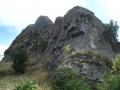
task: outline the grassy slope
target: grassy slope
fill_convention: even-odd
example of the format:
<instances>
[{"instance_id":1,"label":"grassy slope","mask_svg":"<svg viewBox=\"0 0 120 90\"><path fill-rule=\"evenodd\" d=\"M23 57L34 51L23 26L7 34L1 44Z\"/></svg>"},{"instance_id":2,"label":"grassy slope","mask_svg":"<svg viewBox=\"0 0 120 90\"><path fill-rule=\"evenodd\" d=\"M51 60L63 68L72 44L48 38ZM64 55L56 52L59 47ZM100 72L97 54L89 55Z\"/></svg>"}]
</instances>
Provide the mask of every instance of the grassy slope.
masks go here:
<instances>
[{"instance_id":1,"label":"grassy slope","mask_svg":"<svg viewBox=\"0 0 120 90\"><path fill-rule=\"evenodd\" d=\"M44 70L40 64L32 66L30 66L28 67L26 73L22 75L9 75L11 74L5 75L0 75L0 90L13 90L16 84L17 86L18 84L27 80L27 81L36 80L38 82L39 88L38 90L50 90L49 80L48 75L48 71ZM2 72L4 74L11 71L12 70L10 66L10 64L0 64L0 73Z\"/></svg>"}]
</instances>

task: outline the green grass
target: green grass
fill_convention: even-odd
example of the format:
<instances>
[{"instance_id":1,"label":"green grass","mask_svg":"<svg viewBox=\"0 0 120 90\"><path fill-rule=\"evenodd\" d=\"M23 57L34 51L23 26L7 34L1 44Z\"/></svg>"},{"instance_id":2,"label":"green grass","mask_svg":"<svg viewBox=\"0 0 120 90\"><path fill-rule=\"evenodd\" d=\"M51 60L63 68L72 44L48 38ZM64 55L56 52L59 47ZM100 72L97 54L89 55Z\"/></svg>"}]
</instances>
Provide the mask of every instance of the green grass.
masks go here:
<instances>
[{"instance_id":1,"label":"green grass","mask_svg":"<svg viewBox=\"0 0 120 90\"><path fill-rule=\"evenodd\" d=\"M14 71L13 70L11 66L11 63L6 63L4 64L0 64L0 75L3 75L10 74Z\"/></svg>"},{"instance_id":2,"label":"green grass","mask_svg":"<svg viewBox=\"0 0 120 90\"><path fill-rule=\"evenodd\" d=\"M28 81L35 80L37 81L39 85L39 89L37 90L50 90L50 87L47 82L45 82L41 84L39 83L36 76L30 76L32 75L28 76L29 75L25 76L27 75L22 75L18 76L8 75L10 76L1 77L0 82L0 90L13 90L14 89L16 85L18 85L22 82ZM41 78L42 78L42 77L41 76Z\"/></svg>"},{"instance_id":3,"label":"green grass","mask_svg":"<svg viewBox=\"0 0 120 90\"><path fill-rule=\"evenodd\" d=\"M49 82L49 75L47 70L43 69L41 65L40 64L32 66L28 66L25 74L17 75L13 75L15 74L11 73L11 65L9 64L0 64L0 74L3 74L3 70L4 71L4 75L1 75L0 76L0 90L12 90L14 89L16 85L18 85L23 82L24 83L26 81L35 81L33 80L37 81L39 87L38 90L50 90L51 88Z\"/></svg>"}]
</instances>

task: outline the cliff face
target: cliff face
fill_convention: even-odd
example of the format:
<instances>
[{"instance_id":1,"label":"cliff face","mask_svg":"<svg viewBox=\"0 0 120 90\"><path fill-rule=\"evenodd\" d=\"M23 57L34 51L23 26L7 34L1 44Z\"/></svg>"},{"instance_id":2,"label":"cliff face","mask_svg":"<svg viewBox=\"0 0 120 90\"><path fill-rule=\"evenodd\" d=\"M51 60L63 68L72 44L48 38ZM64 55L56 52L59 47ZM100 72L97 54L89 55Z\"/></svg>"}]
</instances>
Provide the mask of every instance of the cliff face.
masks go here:
<instances>
[{"instance_id":1,"label":"cliff face","mask_svg":"<svg viewBox=\"0 0 120 90\"><path fill-rule=\"evenodd\" d=\"M55 22L51 37L49 39L49 46L47 50L46 51L53 55L53 59L50 67L54 68L58 68L62 65L63 66L68 66L72 68L79 69L77 70L85 74L90 78L96 79L101 77L101 76L105 71L109 70L109 65L107 65L112 58L114 57L114 53L111 48L111 45L105 41L105 38L103 37L104 27L102 22L97 18L96 18L92 12L84 8L77 6L68 11L66 15L63 17L58 17ZM83 54L90 51L91 53L94 52L102 56L104 56L108 58L108 59L98 61L96 56L94 55L89 58L88 56L84 55ZM77 56L76 57L72 58L69 58L73 56ZM78 54L82 55L78 57L77 57ZM107 60L108 60L108 62L106 62ZM65 52L67 51L68 53ZM68 52L67 50L68 48Z\"/></svg>"},{"instance_id":2,"label":"cliff face","mask_svg":"<svg viewBox=\"0 0 120 90\"><path fill-rule=\"evenodd\" d=\"M55 55L56 59L55 60L58 58L59 59L63 58L65 56L64 51L64 47L68 45L70 45L70 47L74 49L74 52L82 52L90 50L97 52L100 54L104 55L110 58L114 56L114 54L109 44L107 43L106 42L102 34L104 31L104 27L101 21L94 16L94 14L86 9L79 7L75 7L69 11L68 12L64 17L58 17L55 22L52 36L49 41L50 41L49 49L52 54Z\"/></svg>"},{"instance_id":3,"label":"cliff face","mask_svg":"<svg viewBox=\"0 0 120 90\"><path fill-rule=\"evenodd\" d=\"M53 28L53 24L51 20L46 16L41 16L36 20L35 24L28 25L20 34L21 35L18 35L9 48L5 51L3 60L1 61L4 62L11 61L12 59L12 55L14 55L15 51L16 51L20 48L24 48L26 49L28 53L30 58L37 59L36 57L40 54L40 52L44 51L42 50L41 50L40 46L42 42L48 43L49 33L52 29Z\"/></svg>"},{"instance_id":4,"label":"cliff face","mask_svg":"<svg viewBox=\"0 0 120 90\"><path fill-rule=\"evenodd\" d=\"M77 6L66 12L68 13L63 16L65 17L58 17L55 22L54 25L48 17L44 16L40 16L35 23L36 24L30 25L25 29L22 32L13 42L10 47L6 50L4 59L1 61L5 62L9 60L12 60L12 55L16 49L20 48L24 48L28 51L29 55L30 59L32 55L36 59L34 60L47 62L48 69L53 69L51 70L65 66L70 67L81 72L81 73L85 74L91 79L99 79L104 72L108 71L110 67L110 63L115 54L112 50L111 45L105 41L105 39L103 36L103 32L105 31L103 23L90 11L84 8ZM41 50L41 46L42 47L46 45L47 43L47 45L44 50ZM53 58L48 58L51 57Z\"/></svg>"}]
</instances>

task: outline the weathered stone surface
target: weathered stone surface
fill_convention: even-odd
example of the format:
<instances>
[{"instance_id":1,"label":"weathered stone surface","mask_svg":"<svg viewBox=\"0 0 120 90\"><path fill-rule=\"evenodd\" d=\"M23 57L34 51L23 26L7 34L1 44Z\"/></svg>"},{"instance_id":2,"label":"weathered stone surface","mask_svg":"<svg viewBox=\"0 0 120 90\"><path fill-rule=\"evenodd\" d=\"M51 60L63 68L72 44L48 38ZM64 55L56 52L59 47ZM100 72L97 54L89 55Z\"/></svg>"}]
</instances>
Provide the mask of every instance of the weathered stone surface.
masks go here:
<instances>
[{"instance_id":1,"label":"weathered stone surface","mask_svg":"<svg viewBox=\"0 0 120 90\"><path fill-rule=\"evenodd\" d=\"M111 45L106 42L103 36L104 28L103 23L90 11L84 8L77 6L68 11L66 15L63 17L58 17L55 22L52 34L50 39L49 40L49 46L47 50L51 54L53 55L53 59L51 63L50 63L48 67L53 69L60 68L58 67L68 59L68 55L65 52L64 48L68 45L73 49L72 53L76 53L79 52L83 53L87 51L93 51L100 54L101 55L103 55L109 58L108 61L111 61L115 55L111 48ZM88 62L81 68L82 67L77 67L78 64L74 64L75 67L90 78L95 80L100 78L103 73L109 70L109 68L107 65L107 63L102 62L103 63L100 65L98 65L100 62L96 60L91 62L93 62L94 63L89 62L90 58L87 59ZM75 58L72 59L70 63L73 63L73 61ZM66 66L69 66L69 64L66 64ZM80 59L76 59L79 61L80 61ZM94 64L97 62L98 64ZM72 68L74 68L73 66Z\"/></svg>"},{"instance_id":2,"label":"weathered stone surface","mask_svg":"<svg viewBox=\"0 0 120 90\"><path fill-rule=\"evenodd\" d=\"M9 61L12 59L6 57L10 57L15 54L13 53L17 50L19 49L17 48L25 48L29 54L30 58L31 56L36 57L37 57L37 56L40 52L39 46L42 40L43 41L48 41L49 35L50 30L53 28L53 24L51 20L46 16L41 16L36 20L35 24L28 25L21 33L22 34L18 35L11 45L5 52L4 57L2 61L3 62Z\"/></svg>"},{"instance_id":3,"label":"weathered stone surface","mask_svg":"<svg viewBox=\"0 0 120 90\"><path fill-rule=\"evenodd\" d=\"M38 18L35 23L35 27L36 27L38 31L39 29L39 31L41 38L48 40L49 36L50 38L49 34L51 31L53 27L53 22L46 16L42 16L38 17Z\"/></svg>"},{"instance_id":4,"label":"weathered stone surface","mask_svg":"<svg viewBox=\"0 0 120 90\"><path fill-rule=\"evenodd\" d=\"M102 56L94 52L90 51L87 51L83 53L77 52L73 53L70 55L65 55L67 56L66 60L59 65L59 68L64 67L68 67L74 69L74 70L86 75L90 80L92 80L96 81L100 79L104 73L108 72L108 70L109 72L112 65L112 61L111 63L108 58L106 56Z\"/></svg>"},{"instance_id":5,"label":"weathered stone surface","mask_svg":"<svg viewBox=\"0 0 120 90\"><path fill-rule=\"evenodd\" d=\"M97 18L96 18L92 12L84 8L77 6L73 8L63 17L61 17L57 18L55 22L53 31L52 36L50 39L50 43L49 47L50 53L52 53L54 56L53 66L57 67L58 65L59 67L59 63L63 62L65 58L66 57L64 52L64 48L66 45L70 45L74 50L74 52L82 52L90 50L93 51L97 52L102 55L105 55L110 58L111 61L114 56L114 54L112 50L110 45L107 43L106 42L102 34L104 30L103 23Z\"/></svg>"}]
</instances>

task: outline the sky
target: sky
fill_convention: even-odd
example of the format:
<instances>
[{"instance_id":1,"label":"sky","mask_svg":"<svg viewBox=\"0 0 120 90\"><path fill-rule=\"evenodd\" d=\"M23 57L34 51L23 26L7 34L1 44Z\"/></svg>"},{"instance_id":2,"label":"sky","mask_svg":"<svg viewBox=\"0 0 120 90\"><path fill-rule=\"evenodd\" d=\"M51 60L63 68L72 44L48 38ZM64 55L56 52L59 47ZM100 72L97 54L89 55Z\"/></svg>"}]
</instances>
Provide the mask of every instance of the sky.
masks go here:
<instances>
[{"instance_id":1,"label":"sky","mask_svg":"<svg viewBox=\"0 0 120 90\"><path fill-rule=\"evenodd\" d=\"M2 55L4 55L4 51L9 47L12 42L16 37L27 25L32 24L34 23L37 18L41 15L43 15L47 16L54 22L56 17L61 16L62 16L70 9L75 6L81 6L86 8L90 10L104 23L110 23L108 22L112 19L117 21L119 26L120 24L120 15L119 11L120 9L119 0L0 0L0 61L2 58L1 54ZM119 35L118 39L120 39L120 31L119 29L118 35Z\"/></svg>"}]
</instances>

